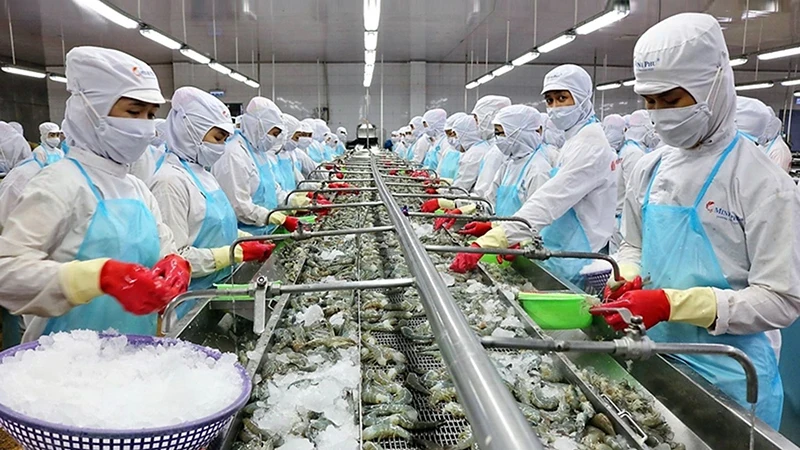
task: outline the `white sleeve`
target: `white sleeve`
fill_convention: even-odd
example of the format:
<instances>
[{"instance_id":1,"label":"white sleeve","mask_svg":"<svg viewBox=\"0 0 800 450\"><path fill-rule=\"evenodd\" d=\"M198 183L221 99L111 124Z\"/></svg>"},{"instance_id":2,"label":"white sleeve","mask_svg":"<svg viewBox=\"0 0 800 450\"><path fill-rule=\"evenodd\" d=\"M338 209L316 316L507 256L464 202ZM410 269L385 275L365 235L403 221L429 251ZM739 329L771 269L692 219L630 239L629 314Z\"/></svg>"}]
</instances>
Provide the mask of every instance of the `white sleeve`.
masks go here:
<instances>
[{"instance_id":1,"label":"white sleeve","mask_svg":"<svg viewBox=\"0 0 800 450\"><path fill-rule=\"evenodd\" d=\"M726 334L748 334L788 327L800 314L800 286L796 285L800 277L800 235L797 231L800 227L800 191L794 188L782 190L759 202L752 214L748 215L744 224L746 238L745 243L750 264L748 275L748 287L741 290L730 290L714 289L717 300L717 321L711 333L715 335Z\"/></svg>"},{"instance_id":2,"label":"white sleeve","mask_svg":"<svg viewBox=\"0 0 800 450\"><path fill-rule=\"evenodd\" d=\"M454 186L460 187L470 192L475 185L478 176L481 160L483 158L472 158L474 159L464 158L468 155L462 155L462 160L459 166L453 185Z\"/></svg>"},{"instance_id":3,"label":"white sleeve","mask_svg":"<svg viewBox=\"0 0 800 450\"><path fill-rule=\"evenodd\" d=\"M527 219L538 233L573 207L590 192L597 188L603 181L603 169L610 171L610 167L600 167L606 164L602 149L592 147L604 144L600 143L593 144L585 141L568 143L562 151L562 166L556 175L545 183L531 196L527 200L515 216ZM514 222L504 222L503 226L510 244L521 242L530 238L530 232L525 224ZM568 150L571 143L574 147Z\"/></svg>"},{"instance_id":4,"label":"white sleeve","mask_svg":"<svg viewBox=\"0 0 800 450\"><path fill-rule=\"evenodd\" d=\"M250 180L260 177L254 164L247 164L230 154L232 150L238 151L238 149L229 149L226 153L212 168L212 173L216 178L229 200L236 214L238 221L248 225L261 226L265 225L270 211L266 208L257 205L253 203L250 191Z\"/></svg>"},{"instance_id":5,"label":"white sleeve","mask_svg":"<svg viewBox=\"0 0 800 450\"><path fill-rule=\"evenodd\" d=\"M153 182L152 192L161 211L163 222L171 231L178 254L187 260L191 265L193 277L201 277L215 272L217 268L211 249L203 248L198 248L191 246L190 233L188 222L190 197L186 187L173 177L169 179L160 176Z\"/></svg>"},{"instance_id":6,"label":"white sleeve","mask_svg":"<svg viewBox=\"0 0 800 450\"><path fill-rule=\"evenodd\" d=\"M13 177L14 171L12 170L7 178L0 185L0 232L11 213L11 211L15 208L19 202L25 185L16 181L16 177Z\"/></svg>"}]
</instances>

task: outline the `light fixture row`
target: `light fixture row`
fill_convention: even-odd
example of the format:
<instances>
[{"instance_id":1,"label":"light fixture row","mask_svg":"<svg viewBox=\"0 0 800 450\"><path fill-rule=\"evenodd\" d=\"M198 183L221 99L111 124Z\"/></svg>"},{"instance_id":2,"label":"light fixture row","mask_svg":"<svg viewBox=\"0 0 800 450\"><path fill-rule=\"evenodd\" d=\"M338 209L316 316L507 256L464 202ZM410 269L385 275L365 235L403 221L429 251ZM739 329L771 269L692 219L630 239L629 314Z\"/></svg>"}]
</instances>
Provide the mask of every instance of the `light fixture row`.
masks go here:
<instances>
[{"instance_id":1,"label":"light fixture row","mask_svg":"<svg viewBox=\"0 0 800 450\"><path fill-rule=\"evenodd\" d=\"M371 85L376 59L376 53L378 38L378 31L380 20L380 16L381 0L363 0L364 35L365 61L363 86L368 89Z\"/></svg>"},{"instance_id":2,"label":"light fixture row","mask_svg":"<svg viewBox=\"0 0 800 450\"><path fill-rule=\"evenodd\" d=\"M544 53L549 53L574 41L578 35L586 35L612 24L628 16L630 12L630 0L615 0L605 10L597 15L558 35L546 42L526 52L510 62L500 66L474 80L469 82L465 87L470 90L508 73L517 67L524 65L534 60Z\"/></svg>"},{"instance_id":3,"label":"light fixture row","mask_svg":"<svg viewBox=\"0 0 800 450\"><path fill-rule=\"evenodd\" d=\"M760 81L741 84L735 86L736 91L742 91L763 89L772 88L777 83L784 87L788 87L800 85L800 78L796 79L770 80L764 81ZM616 89L625 86L633 86L635 83L635 79L628 79L601 84L596 86L596 91L603 91Z\"/></svg>"},{"instance_id":4,"label":"light fixture row","mask_svg":"<svg viewBox=\"0 0 800 450\"><path fill-rule=\"evenodd\" d=\"M178 50L184 56L198 63L205 65L221 74L226 75L253 88L257 88L260 86L258 82L210 58L187 45L132 17L101 0L83 0L82 4L90 8L110 21L126 29L138 29L142 36L171 50ZM55 82L66 83L67 79L63 75L11 65L3 65L0 69L8 73L42 79L46 77Z\"/></svg>"}]
</instances>

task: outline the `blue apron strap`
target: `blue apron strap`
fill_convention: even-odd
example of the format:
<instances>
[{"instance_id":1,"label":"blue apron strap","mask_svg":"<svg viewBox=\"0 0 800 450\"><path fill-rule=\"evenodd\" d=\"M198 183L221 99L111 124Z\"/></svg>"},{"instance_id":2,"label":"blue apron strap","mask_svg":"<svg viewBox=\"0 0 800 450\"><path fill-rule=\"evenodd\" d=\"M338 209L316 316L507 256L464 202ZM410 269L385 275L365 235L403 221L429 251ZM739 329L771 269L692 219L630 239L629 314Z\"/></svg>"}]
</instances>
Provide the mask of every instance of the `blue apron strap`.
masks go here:
<instances>
[{"instance_id":1,"label":"blue apron strap","mask_svg":"<svg viewBox=\"0 0 800 450\"><path fill-rule=\"evenodd\" d=\"M660 158L655 166L646 190L645 197L644 196L643 208L649 204L651 189L657 174L662 160Z\"/></svg>"},{"instance_id":2,"label":"blue apron strap","mask_svg":"<svg viewBox=\"0 0 800 450\"><path fill-rule=\"evenodd\" d=\"M646 149L642 147L642 145L636 141L630 139L626 139L626 140L623 145L623 147L629 143L634 145L644 152L646 152Z\"/></svg>"},{"instance_id":3,"label":"blue apron strap","mask_svg":"<svg viewBox=\"0 0 800 450\"><path fill-rule=\"evenodd\" d=\"M206 198L210 197L200 181L185 161L179 158L181 164L191 177L198 188Z\"/></svg>"},{"instance_id":4,"label":"blue apron strap","mask_svg":"<svg viewBox=\"0 0 800 450\"><path fill-rule=\"evenodd\" d=\"M764 150L765 154L768 154L772 147L775 143L780 137L780 135L777 135Z\"/></svg>"},{"instance_id":5,"label":"blue apron strap","mask_svg":"<svg viewBox=\"0 0 800 450\"><path fill-rule=\"evenodd\" d=\"M729 154L730 154L737 144L741 131L734 138L719 158L698 194L693 206L696 209L702 200L716 175Z\"/></svg>"},{"instance_id":6,"label":"blue apron strap","mask_svg":"<svg viewBox=\"0 0 800 450\"><path fill-rule=\"evenodd\" d=\"M88 184L95 196L98 202L102 201L103 199L99 191L94 184L80 163L76 160L72 158L68 158L79 170L86 180Z\"/></svg>"},{"instance_id":7,"label":"blue apron strap","mask_svg":"<svg viewBox=\"0 0 800 450\"><path fill-rule=\"evenodd\" d=\"M519 186L523 179L529 165L534 157L538 151L540 147L536 147L538 148L531 154L523 167L520 172L516 181L516 185ZM507 179L508 173L508 166L506 172L503 178L501 185L505 185Z\"/></svg>"}]
</instances>

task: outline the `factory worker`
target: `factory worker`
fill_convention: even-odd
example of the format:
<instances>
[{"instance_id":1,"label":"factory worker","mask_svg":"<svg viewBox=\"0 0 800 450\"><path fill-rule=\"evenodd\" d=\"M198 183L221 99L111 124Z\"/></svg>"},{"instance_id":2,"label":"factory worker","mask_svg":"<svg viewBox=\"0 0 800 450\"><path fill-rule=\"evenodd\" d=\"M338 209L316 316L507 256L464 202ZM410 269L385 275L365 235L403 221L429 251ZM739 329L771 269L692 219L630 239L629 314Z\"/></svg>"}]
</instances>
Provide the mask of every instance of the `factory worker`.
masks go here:
<instances>
[{"instance_id":1,"label":"factory worker","mask_svg":"<svg viewBox=\"0 0 800 450\"><path fill-rule=\"evenodd\" d=\"M346 151L346 144L348 141L348 135L347 131L345 127L337 127L337 135L339 139L338 152L339 156L343 155Z\"/></svg>"},{"instance_id":2,"label":"factory worker","mask_svg":"<svg viewBox=\"0 0 800 450\"><path fill-rule=\"evenodd\" d=\"M287 139L283 144L279 157L288 158L291 164L292 169L290 171L288 165L284 164L286 169L281 171L281 176L279 182L284 190L289 191L296 189L299 182L312 177L312 173L320 165L309 156L308 151L315 141L313 139L313 124L307 121L298 121L293 117L288 115L284 115L287 133ZM294 180L291 179L290 174L293 174ZM318 178L323 179L322 174ZM309 190L314 186L308 186Z\"/></svg>"},{"instance_id":3,"label":"factory worker","mask_svg":"<svg viewBox=\"0 0 800 450\"><path fill-rule=\"evenodd\" d=\"M458 138L453 128L455 121L468 115L463 112L458 112L449 116L446 120L444 128L446 144L444 148L440 150L438 157L439 164L435 168L439 177L450 183L452 183L458 170L460 159L464 151L460 146L458 142ZM430 151L426 158L433 153Z\"/></svg>"},{"instance_id":4,"label":"factory worker","mask_svg":"<svg viewBox=\"0 0 800 450\"><path fill-rule=\"evenodd\" d=\"M229 276L231 263L229 247L238 236L236 213L214 177L207 169L213 166L226 151L225 141L235 131L227 107L215 97L194 87L181 87L172 96L165 137L169 151L162 166L153 178L150 188L157 201L165 222L171 229L180 255L191 264L193 278L190 287L194 289L205 289ZM236 261L263 261L270 255L275 245L256 242L246 242L237 247ZM191 305L187 304L183 309L188 310Z\"/></svg>"},{"instance_id":5,"label":"factory worker","mask_svg":"<svg viewBox=\"0 0 800 450\"><path fill-rule=\"evenodd\" d=\"M659 342L692 343L715 343L735 346L745 352L756 366L759 381L757 415L777 430L781 419L783 391L776 361L777 330L791 325L800 313L800 272L800 193L791 178L745 137L737 133L735 119L737 98L724 35L714 16L686 12L666 19L650 28L640 38L634 49L635 92L643 96L655 128L666 146L641 158L629 182L623 218L624 239L618 258L624 277L629 281L614 291L607 289L608 307L622 307L643 318L650 337ZM732 359L703 355L675 355L739 403L745 405L745 376L740 366ZM604 319L618 330L623 324L618 314L608 314ZM643 276L650 278L645 290L641 290Z\"/></svg>"},{"instance_id":6,"label":"factory worker","mask_svg":"<svg viewBox=\"0 0 800 450\"><path fill-rule=\"evenodd\" d=\"M637 146L641 150L645 153L648 153L656 148L660 141L656 133L647 111L645 110L637 110L631 114L628 120L628 127L625 133L626 137L626 141Z\"/></svg>"},{"instance_id":7,"label":"factory worker","mask_svg":"<svg viewBox=\"0 0 800 450\"><path fill-rule=\"evenodd\" d=\"M411 120L408 125L407 125L410 131L407 136L407 152L404 158L412 162L414 158L415 148L419 139L423 134L422 116L414 116Z\"/></svg>"},{"instance_id":8,"label":"factory worker","mask_svg":"<svg viewBox=\"0 0 800 450\"><path fill-rule=\"evenodd\" d=\"M491 144L494 144L495 134L495 130L493 126L493 121L497 113L502 109L506 107L511 106L512 102L508 97L493 95L487 95L480 98L476 103L471 114L473 116L480 131L481 138Z\"/></svg>"},{"instance_id":9,"label":"factory worker","mask_svg":"<svg viewBox=\"0 0 800 450\"><path fill-rule=\"evenodd\" d=\"M788 173L791 167L792 157L791 152L779 135L780 127L780 121L769 107L759 100L747 97L737 96L736 124L739 130L749 139L758 145L763 152L782 169Z\"/></svg>"},{"instance_id":10,"label":"factory worker","mask_svg":"<svg viewBox=\"0 0 800 450\"><path fill-rule=\"evenodd\" d=\"M616 155L610 147L600 124L595 116L592 101L592 80L586 71L578 66L567 64L555 68L546 74L542 92L548 106L548 115L557 127L565 131L566 142L561 151L559 163L550 171L551 179L534 192L515 215L530 221L534 232L539 232L547 248L556 251L599 252L605 248L614 230L614 217L617 176L615 169ZM531 239L531 231L525 224L517 222L504 222L490 230L472 245L483 247L505 248L512 244L523 243ZM579 271L588 261L580 259L557 259L553 258L542 263L558 276L576 282L580 281ZM479 259L470 254L459 254L451 267L455 271L472 270Z\"/></svg>"},{"instance_id":11,"label":"factory worker","mask_svg":"<svg viewBox=\"0 0 800 450\"><path fill-rule=\"evenodd\" d=\"M332 132L324 120L320 119L314 119L314 129L316 133L314 138L319 144L322 148L325 156L325 161L331 161L333 158L333 154L329 150L325 143L325 134Z\"/></svg>"},{"instance_id":12,"label":"factory worker","mask_svg":"<svg viewBox=\"0 0 800 450\"><path fill-rule=\"evenodd\" d=\"M482 162L492 146L484 139L480 129L475 121L470 122L468 116L457 119L453 125L453 130L456 136L457 142L464 151L464 153L461 158L455 178L452 184L453 186L460 187L471 193L480 174L480 169Z\"/></svg>"},{"instance_id":13,"label":"factory worker","mask_svg":"<svg viewBox=\"0 0 800 450\"><path fill-rule=\"evenodd\" d=\"M12 129L20 135L24 137L24 130L22 125L18 122L14 121L11 121L7 123L12 127Z\"/></svg>"},{"instance_id":14,"label":"factory worker","mask_svg":"<svg viewBox=\"0 0 800 450\"><path fill-rule=\"evenodd\" d=\"M622 239L621 228L623 208L625 200L627 185L635 166L644 154L644 146L633 140L624 138L627 135L639 135L639 131L630 134L631 129L625 130L624 118L615 114L606 117L603 122L604 130L611 146L615 151L617 155L616 165L618 177L617 182L617 199L615 211L615 231L610 241L609 248L610 253L615 253L621 244ZM639 117L634 114L633 119L629 119L629 124L635 124L639 127L638 123ZM642 138L649 134L648 130L643 130Z\"/></svg>"},{"instance_id":15,"label":"factory worker","mask_svg":"<svg viewBox=\"0 0 800 450\"><path fill-rule=\"evenodd\" d=\"M233 137L228 140L225 151L222 156L212 167L211 171L229 200L236 214L240 229L255 235L262 235L269 232L277 226L282 226L290 231L296 230L298 223L296 218L277 212L270 215L270 212L278 206L278 174L273 172L273 167L268 158L267 152L284 129L279 108L270 100L263 97L254 97L249 103L242 118L242 130L236 130ZM275 166L276 173L284 169L280 166Z\"/></svg>"},{"instance_id":16,"label":"factory worker","mask_svg":"<svg viewBox=\"0 0 800 450\"><path fill-rule=\"evenodd\" d=\"M559 160L560 150L563 146L565 142L565 136L563 130L558 129L546 113L542 113L543 121L543 147L549 163L553 166L557 165Z\"/></svg>"},{"instance_id":17,"label":"factory worker","mask_svg":"<svg viewBox=\"0 0 800 450\"><path fill-rule=\"evenodd\" d=\"M329 156L329 161L334 159L338 146L338 139L335 134L331 132L325 133L323 142L325 147L325 154Z\"/></svg>"},{"instance_id":18,"label":"factory worker","mask_svg":"<svg viewBox=\"0 0 800 450\"><path fill-rule=\"evenodd\" d=\"M308 118L301 121L307 124L312 131L312 140L309 145L305 150L309 157L317 164L323 164L326 160L326 153L324 147L324 132L314 118Z\"/></svg>"},{"instance_id":19,"label":"factory worker","mask_svg":"<svg viewBox=\"0 0 800 450\"><path fill-rule=\"evenodd\" d=\"M0 177L4 177L14 167L19 163L31 155L31 151L29 146L22 135L13 128L8 123L0 122Z\"/></svg>"},{"instance_id":20,"label":"factory worker","mask_svg":"<svg viewBox=\"0 0 800 450\"><path fill-rule=\"evenodd\" d=\"M400 140L400 136L399 132L396 130L391 132L390 137L391 142L392 140L392 149L395 150Z\"/></svg>"},{"instance_id":21,"label":"factory worker","mask_svg":"<svg viewBox=\"0 0 800 450\"><path fill-rule=\"evenodd\" d=\"M395 153L400 157L404 157L407 152L408 134L410 131L410 127L405 126L398 129L398 135L399 139L397 144L394 148Z\"/></svg>"},{"instance_id":22,"label":"factory worker","mask_svg":"<svg viewBox=\"0 0 800 450\"><path fill-rule=\"evenodd\" d=\"M24 341L34 339L43 333L81 329L104 330L112 328L122 333L155 334L157 314L173 298L187 289L190 273L189 264L177 254L171 231L163 222L158 204L143 182L127 174L127 165L139 158L154 135L153 119L158 106L164 103L155 74L147 64L119 51L94 47L75 47L66 56L67 89L71 94L66 103L64 130L71 142L70 157L46 167L28 183L17 206L11 211L0 238L0 304L15 314L39 315L27 327Z\"/></svg>"},{"instance_id":23,"label":"factory worker","mask_svg":"<svg viewBox=\"0 0 800 450\"><path fill-rule=\"evenodd\" d=\"M45 122L39 125L40 137L40 145L33 150L33 155L37 160L45 165L49 165L58 161L64 157L64 153L60 146L63 134L59 125L51 122Z\"/></svg>"},{"instance_id":24,"label":"factory worker","mask_svg":"<svg viewBox=\"0 0 800 450\"><path fill-rule=\"evenodd\" d=\"M423 166L430 169L434 169L438 166L440 154L445 150L446 138L445 140L444 128L447 118L447 114L445 110L437 108L427 111L423 116L424 137L420 139L415 149L414 161L423 164Z\"/></svg>"}]
</instances>

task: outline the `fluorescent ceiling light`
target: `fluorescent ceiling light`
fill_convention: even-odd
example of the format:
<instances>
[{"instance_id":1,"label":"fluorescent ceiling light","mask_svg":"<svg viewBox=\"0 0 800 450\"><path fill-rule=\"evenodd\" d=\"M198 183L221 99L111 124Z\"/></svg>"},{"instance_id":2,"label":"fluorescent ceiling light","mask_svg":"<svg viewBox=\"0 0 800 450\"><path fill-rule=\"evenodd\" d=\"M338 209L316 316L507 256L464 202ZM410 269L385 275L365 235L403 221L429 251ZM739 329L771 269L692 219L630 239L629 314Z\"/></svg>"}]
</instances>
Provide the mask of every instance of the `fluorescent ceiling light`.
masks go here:
<instances>
[{"instance_id":1,"label":"fluorescent ceiling light","mask_svg":"<svg viewBox=\"0 0 800 450\"><path fill-rule=\"evenodd\" d=\"M774 86L774 83L770 81L771 82L766 82L754 83L734 86L736 91L742 91L762 89L770 88Z\"/></svg>"},{"instance_id":2,"label":"fluorescent ceiling light","mask_svg":"<svg viewBox=\"0 0 800 450\"><path fill-rule=\"evenodd\" d=\"M374 65L376 60L376 51L374 50L366 50L365 53L365 63Z\"/></svg>"},{"instance_id":3,"label":"fluorescent ceiling light","mask_svg":"<svg viewBox=\"0 0 800 450\"><path fill-rule=\"evenodd\" d=\"M626 80L622 81L622 85L628 87L632 86L634 85L636 80L634 79L628 79L630 80Z\"/></svg>"},{"instance_id":4,"label":"fluorescent ceiling light","mask_svg":"<svg viewBox=\"0 0 800 450\"><path fill-rule=\"evenodd\" d=\"M602 91L616 89L622 86L623 85L619 82L611 82L613 83L609 83L598 85L596 88L597 91Z\"/></svg>"},{"instance_id":5,"label":"fluorescent ceiling light","mask_svg":"<svg viewBox=\"0 0 800 450\"><path fill-rule=\"evenodd\" d=\"M47 73L36 70L22 68L14 66L2 66L2 71L12 74L25 76L35 78L42 79L46 77Z\"/></svg>"},{"instance_id":6,"label":"fluorescent ceiling light","mask_svg":"<svg viewBox=\"0 0 800 450\"><path fill-rule=\"evenodd\" d=\"M481 84L477 81L472 81L466 85L466 89L469 90L473 89Z\"/></svg>"},{"instance_id":7,"label":"fluorescent ceiling light","mask_svg":"<svg viewBox=\"0 0 800 450\"><path fill-rule=\"evenodd\" d=\"M235 80L243 83L247 81L249 79L248 78L240 73L233 71L229 74L229 77Z\"/></svg>"},{"instance_id":8,"label":"fluorescent ceiling light","mask_svg":"<svg viewBox=\"0 0 800 450\"><path fill-rule=\"evenodd\" d=\"M769 52L757 55L758 59L763 60L770 60L775 59L792 56L800 54L800 46L789 48Z\"/></svg>"},{"instance_id":9,"label":"fluorescent ceiling light","mask_svg":"<svg viewBox=\"0 0 800 450\"><path fill-rule=\"evenodd\" d=\"M65 76L57 74L49 74L49 79L52 81L60 83L67 83L67 79Z\"/></svg>"},{"instance_id":10,"label":"fluorescent ceiling light","mask_svg":"<svg viewBox=\"0 0 800 450\"><path fill-rule=\"evenodd\" d=\"M500 67L494 70L492 73L495 77L498 77L503 75L511 71L515 68L514 66L510 64L506 64L506 65Z\"/></svg>"},{"instance_id":11,"label":"fluorescent ceiling light","mask_svg":"<svg viewBox=\"0 0 800 450\"><path fill-rule=\"evenodd\" d=\"M372 71L365 71L363 85L365 88L369 88L371 84L372 78Z\"/></svg>"},{"instance_id":12,"label":"fluorescent ceiling light","mask_svg":"<svg viewBox=\"0 0 800 450\"><path fill-rule=\"evenodd\" d=\"M79 0L79 3L96 12L110 21L126 29L134 29L139 27L139 22L111 6L100 0Z\"/></svg>"},{"instance_id":13,"label":"fluorescent ceiling light","mask_svg":"<svg viewBox=\"0 0 800 450\"><path fill-rule=\"evenodd\" d=\"M512 63L513 66L521 66L526 64L536 59L541 54L536 51L530 51L513 60Z\"/></svg>"},{"instance_id":14,"label":"fluorescent ceiling light","mask_svg":"<svg viewBox=\"0 0 800 450\"><path fill-rule=\"evenodd\" d=\"M180 48L180 53L188 58L193 60L201 64L208 64L211 60L211 59L200 53L188 47Z\"/></svg>"},{"instance_id":15,"label":"fluorescent ceiling light","mask_svg":"<svg viewBox=\"0 0 800 450\"><path fill-rule=\"evenodd\" d=\"M784 86L791 86L800 85L800 79L796 79L792 80L786 80L781 82L781 85Z\"/></svg>"},{"instance_id":16,"label":"fluorescent ceiling light","mask_svg":"<svg viewBox=\"0 0 800 450\"><path fill-rule=\"evenodd\" d=\"M378 31L366 31L364 34L365 50L376 50L378 37Z\"/></svg>"},{"instance_id":17,"label":"fluorescent ceiling light","mask_svg":"<svg viewBox=\"0 0 800 450\"><path fill-rule=\"evenodd\" d=\"M495 75L491 73L488 73L478 79L478 83L483 84L484 84L494 79L495 77Z\"/></svg>"},{"instance_id":18,"label":"fluorescent ceiling light","mask_svg":"<svg viewBox=\"0 0 800 450\"><path fill-rule=\"evenodd\" d=\"M796 97L800 97L800 91L796 92L793 95Z\"/></svg>"},{"instance_id":19,"label":"fluorescent ceiling light","mask_svg":"<svg viewBox=\"0 0 800 450\"><path fill-rule=\"evenodd\" d=\"M210 68L224 75L229 75L232 71L233 70L217 62L210 62L208 65Z\"/></svg>"},{"instance_id":20,"label":"fluorescent ceiling light","mask_svg":"<svg viewBox=\"0 0 800 450\"><path fill-rule=\"evenodd\" d=\"M364 24L365 31L377 31L379 26L380 18L380 10L381 4L380 0L364 0L363 4Z\"/></svg>"},{"instance_id":21,"label":"fluorescent ceiling light","mask_svg":"<svg viewBox=\"0 0 800 450\"><path fill-rule=\"evenodd\" d=\"M575 32L580 35L586 35L591 33L616 22L628 16L630 12L630 8L621 8L617 9L614 9L603 14L576 28Z\"/></svg>"},{"instance_id":22,"label":"fluorescent ceiling light","mask_svg":"<svg viewBox=\"0 0 800 450\"><path fill-rule=\"evenodd\" d=\"M747 63L749 59L745 56L741 56L743 57L738 57L730 60L729 63L731 67L734 67L742 65Z\"/></svg>"},{"instance_id":23,"label":"fluorescent ceiling light","mask_svg":"<svg viewBox=\"0 0 800 450\"><path fill-rule=\"evenodd\" d=\"M172 50L177 50L181 48L182 44L166 35L155 30L151 28L141 28L139 31L141 35L159 44Z\"/></svg>"},{"instance_id":24,"label":"fluorescent ceiling light","mask_svg":"<svg viewBox=\"0 0 800 450\"><path fill-rule=\"evenodd\" d=\"M576 35L572 33L565 33L536 48L541 53L547 53L563 46L573 41L576 37Z\"/></svg>"},{"instance_id":25,"label":"fluorescent ceiling light","mask_svg":"<svg viewBox=\"0 0 800 450\"><path fill-rule=\"evenodd\" d=\"M250 79L247 79L244 83L248 86L252 87L253 88L259 88L260 86L260 84L254 80Z\"/></svg>"}]
</instances>

